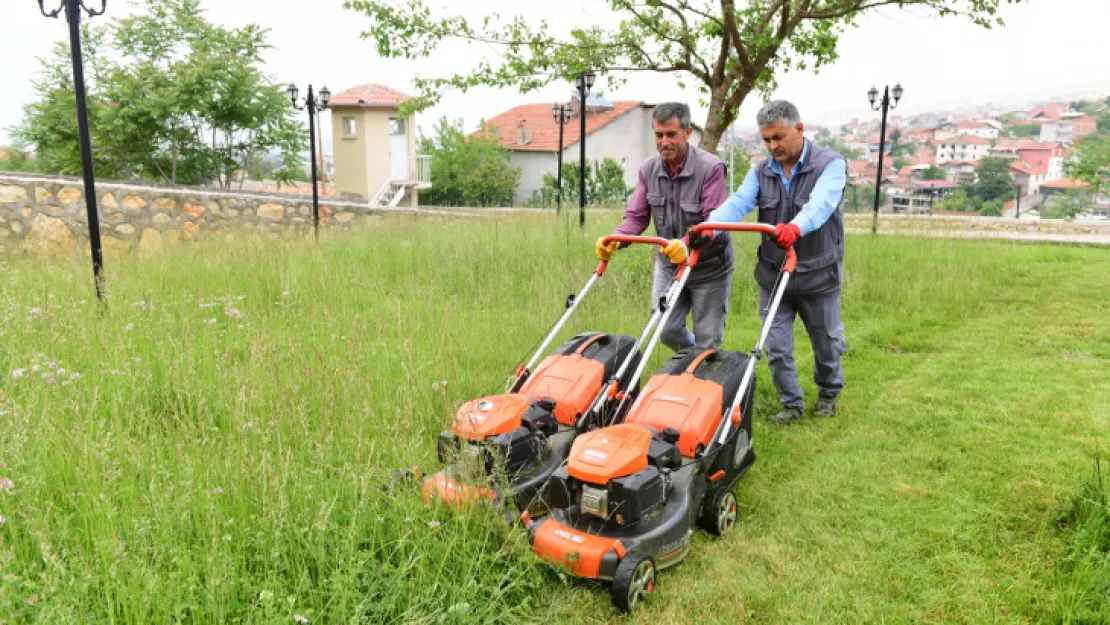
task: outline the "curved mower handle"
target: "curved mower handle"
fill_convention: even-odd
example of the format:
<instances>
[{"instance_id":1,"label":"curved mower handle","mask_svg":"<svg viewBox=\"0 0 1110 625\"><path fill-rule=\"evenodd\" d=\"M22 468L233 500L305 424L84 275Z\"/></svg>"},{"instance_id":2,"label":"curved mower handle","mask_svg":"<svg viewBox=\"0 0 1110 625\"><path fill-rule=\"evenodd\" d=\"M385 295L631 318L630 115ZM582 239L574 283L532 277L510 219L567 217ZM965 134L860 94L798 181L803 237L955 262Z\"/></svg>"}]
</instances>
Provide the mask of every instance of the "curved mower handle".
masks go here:
<instances>
[{"instance_id":1,"label":"curved mower handle","mask_svg":"<svg viewBox=\"0 0 1110 625\"><path fill-rule=\"evenodd\" d=\"M665 246L670 242L666 239L661 237L641 236L623 235L610 235L603 238L602 243L607 245L613 242L633 244L648 244ZM601 261L595 271L596 275L601 276L607 268L608 261Z\"/></svg>"},{"instance_id":2,"label":"curved mower handle","mask_svg":"<svg viewBox=\"0 0 1110 625\"><path fill-rule=\"evenodd\" d=\"M693 227L693 231L698 235L707 234L711 236L714 231L754 232L771 236L774 232L774 226L762 223L735 223L713 222L704 222ZM783 273L794 273L797 261L797 256L793 246L786 249L786 261L783 267Z\"/></svg>"}]
</instances>

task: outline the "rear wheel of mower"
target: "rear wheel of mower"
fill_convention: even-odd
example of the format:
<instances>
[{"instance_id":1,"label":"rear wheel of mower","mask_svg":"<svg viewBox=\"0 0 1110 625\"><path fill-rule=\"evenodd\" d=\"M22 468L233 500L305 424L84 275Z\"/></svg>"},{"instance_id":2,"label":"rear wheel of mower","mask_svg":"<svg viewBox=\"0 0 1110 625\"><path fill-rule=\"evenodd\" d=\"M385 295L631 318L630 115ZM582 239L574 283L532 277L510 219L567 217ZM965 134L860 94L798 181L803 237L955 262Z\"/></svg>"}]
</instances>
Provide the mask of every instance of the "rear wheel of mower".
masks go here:
<instances>
[{"instance_id":1,"label":"rear wheel of mower","mask_svg":"<svg viewBox=\"0 0 1110 625\"><path fill-rule=\"evenodd\" d=\"M703 529L715 536L720 536L732 529L735 524L738 515L736 498L732 490L722 488L712 493L703 509L699 522Z\"/></svg>"},{"instance_id":2,"label":"rear wheel of mower","mask_svg":"<svg viewBox=\"0 0 1110 625\"><path fill-rule=\"evenodd\" d=\"M656 573L656 569L652 558L642 553L633 552L627 554L618 565L610 590L613 605L620 611L629 612L649 593L654 589Z\"/></svg>"}]
</instances>

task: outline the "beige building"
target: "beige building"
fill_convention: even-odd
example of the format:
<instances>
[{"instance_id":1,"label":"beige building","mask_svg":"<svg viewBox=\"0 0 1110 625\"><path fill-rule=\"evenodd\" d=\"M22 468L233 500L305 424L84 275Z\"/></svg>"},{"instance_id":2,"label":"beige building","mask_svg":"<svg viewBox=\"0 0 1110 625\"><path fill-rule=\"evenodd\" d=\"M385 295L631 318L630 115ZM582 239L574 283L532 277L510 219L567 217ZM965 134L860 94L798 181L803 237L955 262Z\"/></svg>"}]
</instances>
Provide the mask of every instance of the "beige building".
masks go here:
<instances>
[{"instance_id":1,"label":"beige building","mask_svg":"<svg viewBox=\"0 0 1110 625\"><path fill-rule=\"evenodd\" d=\"M401 117L397 108L412 97L383 85L369 83L353 87L333 96L329 104L332 120L335 189L338 195L366 198L373 206L418 206L418 189L430 187L430 156L417 154L415 115Z\"/></svg>"}]
</instances>

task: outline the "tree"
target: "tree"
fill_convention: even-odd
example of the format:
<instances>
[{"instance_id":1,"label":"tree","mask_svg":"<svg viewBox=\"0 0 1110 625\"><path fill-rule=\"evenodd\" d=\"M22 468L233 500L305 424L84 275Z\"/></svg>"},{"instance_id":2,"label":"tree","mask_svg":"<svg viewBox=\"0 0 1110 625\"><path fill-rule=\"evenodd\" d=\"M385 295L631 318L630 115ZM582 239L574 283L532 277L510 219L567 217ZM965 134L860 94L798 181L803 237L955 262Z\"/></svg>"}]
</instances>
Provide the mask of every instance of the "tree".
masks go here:
<instances>
[{"instance_id":1,"label":"tree","mask_svg":"<svg viewBox=\"0 0 1110 625\"><path fill-rule=\"evenodd\" d=\"M1100 134L1110 136L1110 112L1105 112L1097 118L1096 122L1097 132Z\"/></svg>"},{"instance_id":2,"label":"tree","mask_svg":"<svg viewBox=\"0 0 1110 625\"><path fill-rule=\"evenodd\" d=\"M1002 209L1006 201L1000 198L996 198L982 203L978 210L978 214L981 216L1002 217Z\"/></svg>"},{"instance_id":3,"label":"tree","mask_svg":"<svg viewBox=\"0 0 1110 625\"><path fill-rule=\"evenodd\" d=\"M847 185L844 194L844 211L851 213L868 212L873 210L874 203L875 189L874 185ZM884 186L880 192L880 206L885 205L888 200L888 192Z\"/></svg>"},{"instance_id":4,"label":"tree","mask_svg":"<svg viewBox=\"0 0 1110 625\"><path fill-rule=\"evenodd\" d=\"M742 145L736 145L731 148L734 186L738 186L747 174L751 166L751 157L743 147ZM727 146L720 150L718 155L727 167L729 164L729 150ZM728 179L728 175L726 171L726 186Z\"/></svg>"},{"instance_id":5,"label":"tree","mask_svg":"<svg viewBox=\"0 0 1110 625\"><path fill-rule=\"evenodd\" d=\"M942 200L936 203L933 208L936 211L944 210L945 211L957 211L961 212L969 210L969 193L964 189L957 189Z\"/></svg>"},{"instance_id":6,"label":"tree","mask_svg":"<svg viewBox=\"0 0 1110 625\"><path fill-rule=\"evenodd\" d=\"M1013 138L1029 138L1039 136L1041 128L1039 124L1033 123L1014 123L1006 126L1006 133Z\"/></svg>"},{"instance_id":7,"label":"tree","mask_svg":"<svg viewBox=\"0 0 1110 625\"><path fill-rule=\"evenodd\" d=\"M550 33L547 23L531 24L523 15L504 22L498 15L489 15L474 25L461 16L434 17L425 0L344 0L344 6L367 15L370 24L362 37L373 40L381 57L412 59L428 56L443 40L461 40L495 48L496 60L480 59L470 72L441 77L415 79L419 94L407 107L414 110L435 104L450 87L464 91L474 86L511 87L527 94L553 82L570 80L587 69L599 70L611 89L620 85L631 72L679 73L681 86L691 79L708 110L700 146L713 153L724 130L737 118L739 107L752 92L771 94L776 88L778 74L790 71L816 71L836 60L838 37L861 16L882 6L922 10L939 16L960 15L985 28L1004 23L996 14L1001 0L716 0L606 0L617 26L607 28L599 25L610 21L597 15L590 25L573 28L564 38Z\"/></svg>"},{"instance_id":8,"label":"tree","mask_svg":"<svg viewBox=\"0 0 1110 625\"><path fill-rule=\"evenodd\" d=\"M1096 195L1100 195L1110 189L1110 136L1093 134L1085 136L1076 143L1077 153L1077 160L1068 163L1067 170L1069 177L1089 183L1091 192Z\"/></svg>"},{"instance_id":9,"label":"tree","mask_svg":"<svg viewBox=\"0 0 1110 625\"><path fill-rule=\"evenodd\" d=\"M945 180L947 176L945 170L936 165L931 165L922 171L921 178L923 180Z\"/></svg>"},{"instance_id":10,"label":"tree","mask_svg":"<svg viewBox=\"0 0 1110 625\"><path fill-rule=\"evenodd\" d=\"M521 175L520 168L510 166L508 149L500 145L497 128L482 122L483 131L466 135L460 124L452 124L444 116L434 126L434 137L420 137L420 152L431 156L430 169L432 188L421 192L421 202L431 205L468 206L499 206L511 203Z\"/></svg>"},{"instance_id":11,"label":"tree","mask_svg":"<svg viewBox=\"0 0 1110 625\"><path fill-rule=\"evenodd\" d=\"M38 171L35 159L27 152L14 147L10 147L5 150L0 151L0 172L34 172Z\"/></svg>"},{"instance_id":12,"label":"tree","mask_svg":"<svg viewBox=\"0 0 1110 625\"><path fill-rule=\"evenodd\" d=\"M973 188L973 195L981 201L985 202L999 198L1007 198L1013 195L1013 180L1008 168L1009 160L993 157L982 158L976 169L978 179Z\"/></svg>"},{"instance_id":13,"label":"tree","mask_svg":"<svg viewBox=\"0 0 1110 625\"><path fill-rule=\"evenodd\" d=\"M632 191L625 185L623 166L617 161L606 156L603 160L588 160L586 166L586 194L588 206L623 206ZM579 202L579 193L580 165L576 162L564 162L563 168L562 206L577 206ZM558 179L554 174L544 174L543 179L543 186L533 193L532 204L545 207L554 206L556 202Z\"/></svg>"},{"instance_id":14,"label":"tree","mask_svg":"<svg viewBox=\"0 0 1110 625\"><path fill-rule=\"evenodd\" d=\"M277 150L283 155L283 167L274 173L279 180L286 180L300 165L299 155L306 139L303 125L297 121L282 88L261 72L268 32L254 24L231 30L208 22L198 0L141 0L138 14L86 30L85 58L90 71L87 82L90 123L97 175L179 183L231 185L234 175L244 175L253 161ZM24 143L35 145L43 171L71 174L81 173L74 123L73 87L69 75L70 56L64 44L58 44L50 57L41 60L43 77L34 85L39 98L24 109L25 118L15 133Z\"/></svg>"},{"instance_id":15,"label":"tree","mask_svg":"<svg viewBox=\"0 0 1110 625\"><path fill-rule=\"evenodd\" d=\"M904 156L898 156L893 160L892 166L896 171L900 171L904 167L909 166L909 162Z\"/></svg>"},{"instance_id":16,"label":"tree","mask_svg":"<svg viewBox=\"0 0 1110 625\"><path fill-rule=\"evenodd\" d=\"M858 160L862 156L860 152L851 148L839 138L835 137L823 138L814 139L816 143L832 150L840 154L850 160Z\"/></svg>"}]
</instances>

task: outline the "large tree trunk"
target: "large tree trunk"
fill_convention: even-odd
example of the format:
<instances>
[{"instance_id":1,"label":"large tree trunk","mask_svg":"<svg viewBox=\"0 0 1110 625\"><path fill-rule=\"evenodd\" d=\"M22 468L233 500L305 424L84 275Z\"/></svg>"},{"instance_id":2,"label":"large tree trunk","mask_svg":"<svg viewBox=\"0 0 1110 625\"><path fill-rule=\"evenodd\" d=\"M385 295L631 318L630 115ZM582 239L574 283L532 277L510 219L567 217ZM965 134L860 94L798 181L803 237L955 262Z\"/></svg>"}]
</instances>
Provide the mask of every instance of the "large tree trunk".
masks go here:
<instances>
[{"instance_id":1,"label":"large tree trunk","mask_svg":"<svg viewBox=\"0 0 1110 625\"><path fill-rule=\"evenodd\" d=\"M724 132L735 118L734 115L725 114L725 102L727 93L721 86L711 90L709 108L700 142L698 148L713 153L717 152L720 139Z\"/></svg>"}]
</instances>

